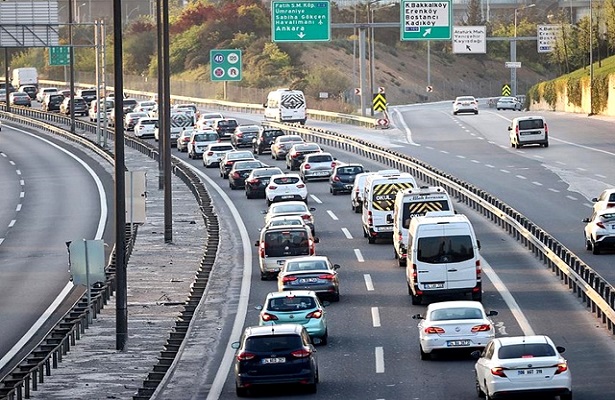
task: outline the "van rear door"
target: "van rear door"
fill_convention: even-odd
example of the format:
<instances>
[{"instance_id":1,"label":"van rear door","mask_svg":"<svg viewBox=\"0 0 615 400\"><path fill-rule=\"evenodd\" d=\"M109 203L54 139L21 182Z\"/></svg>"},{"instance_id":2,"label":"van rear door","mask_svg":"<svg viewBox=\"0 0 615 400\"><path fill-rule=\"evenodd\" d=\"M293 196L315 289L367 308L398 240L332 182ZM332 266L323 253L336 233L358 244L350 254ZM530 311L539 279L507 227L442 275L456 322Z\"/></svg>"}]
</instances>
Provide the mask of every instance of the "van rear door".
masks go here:
<instances>
[{"instance_id":1,"label":"van rear door","mask_svg":"<svg viewBox=\"0 0 615 400\"><path fill-rule=\"evenodd\" d=\"M420 290L430 290L447 289L447 264L442 258L441 250L446 239L444 236L445 232L444 225L439 224L421 226L417 235L418 239L416 253L417 279Z\"/></svg>"},{"instance_id":2,"label":"van rear door","mask_svg":"<svg viewBox=\"0 0 615 400\"><path fill-rule=\"evenodd\" d=\"M447 241L446 245L447 269L448 289L457 289L470 288L476 286L477 277L476 274L476 260L478 256L475 251L473 238L470 233L470 228L467 223L457 223L453 224L448 224L445 229Z\"/></svg>"}]
</instances>

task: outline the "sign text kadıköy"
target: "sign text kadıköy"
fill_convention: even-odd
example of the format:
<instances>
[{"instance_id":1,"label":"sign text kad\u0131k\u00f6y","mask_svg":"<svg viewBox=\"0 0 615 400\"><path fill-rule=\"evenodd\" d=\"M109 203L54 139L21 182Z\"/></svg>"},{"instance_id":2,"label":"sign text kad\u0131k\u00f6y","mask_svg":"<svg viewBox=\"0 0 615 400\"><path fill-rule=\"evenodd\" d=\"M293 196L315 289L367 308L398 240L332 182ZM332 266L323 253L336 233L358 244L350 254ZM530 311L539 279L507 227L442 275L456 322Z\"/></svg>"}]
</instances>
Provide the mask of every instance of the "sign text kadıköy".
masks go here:
<instances>
[{"instance_id":1,"label":"sign text kad\u0131k\u00f6y","mask_svg":"<svg viewBox=\"0 0 615 400\"><path fill-rule=\"evenodd\" d=\"M272 41L277 42L294 42L317 41L326 41L330 40L330 1L273 1L271 6L272 30Z\"/></svg>"},{"instance_id":2,"label":"sign text kad\u0131k\u00f6y","mask_svg":"<svg viewBox=\"0 0 615 400\"><path fill-rule=\"evenodd\" d=\"M452 9L450 1L426 1L402 0L401 15L401 21L402 25L401 34L401 40L447 40L451 39L451 31Z\"/></svg>"}]
</instances>

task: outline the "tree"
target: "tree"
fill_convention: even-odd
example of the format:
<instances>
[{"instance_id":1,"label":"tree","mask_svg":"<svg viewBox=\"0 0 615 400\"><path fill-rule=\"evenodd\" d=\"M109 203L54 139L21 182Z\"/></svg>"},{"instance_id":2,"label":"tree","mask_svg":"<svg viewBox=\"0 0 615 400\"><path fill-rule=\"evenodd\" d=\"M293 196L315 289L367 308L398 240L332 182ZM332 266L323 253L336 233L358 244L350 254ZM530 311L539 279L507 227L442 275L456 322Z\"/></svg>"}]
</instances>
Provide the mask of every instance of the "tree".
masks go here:
<instances>
[{"instance_id":1,"label":"tree","mask_svg":"<svg viewBox=\"0 0 615 400\"><path fill-rule=\"evenodd\" d=\"M482 25L483 21L482 11L481 6L481 0L469 0L466 11L466 17L463 25L474 26Z\"/></svg>"}]
</instances>

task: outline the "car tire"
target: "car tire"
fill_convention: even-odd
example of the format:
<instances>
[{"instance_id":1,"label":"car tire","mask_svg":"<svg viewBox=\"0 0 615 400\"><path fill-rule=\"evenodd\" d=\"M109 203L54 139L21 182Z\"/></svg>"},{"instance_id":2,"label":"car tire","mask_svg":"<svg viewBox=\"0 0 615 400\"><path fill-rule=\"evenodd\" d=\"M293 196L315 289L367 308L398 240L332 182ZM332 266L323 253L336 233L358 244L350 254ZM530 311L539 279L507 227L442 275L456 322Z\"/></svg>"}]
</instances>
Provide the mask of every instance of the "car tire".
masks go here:
<instances>
[{"instance_id":1,"label":"car tire","mask_svg":"<svg viewBox=\"0 0 615 400\"><path fill-rule=\"evenodd\" d=\"M480 112L476 111L474 113L475 115L479 115L477 114Z\"/></svg>"},{"instance_id":2,"label":"car tire","mask_svg":"<svg viewBox=\"0 0 615 400\"><path fill-rule=\"evenodd\" d=\"M355 206L354 208L353 206L355 213L361 213L361 207L359 206Z\"/></svg>"},{"instance_id":3,"label":"car tire","mask_svg":"<svg viewBox=\"0 0 615 400\"><path fill-rule=\"evenodd\" d=\"M476 301L481 302L482 300L482 290L478 292L472 292L472 293L471 297L473 301Z\"/></svg>"},{"instance_id":4,"label":"car tire","mask_svg":"<svg viewBox=\"0 0 615 400\"><path fill-rule=\"evenodd\" d=\"M600 253L600 249L596 243L593 243L592 246L592 254L597 255L601 254Z\"/></svg>"},{"instance_id":5,"label":"car tire","mask_svg":"<svg viewBox=\"0 0 615 400\"><path fill-rule=\"evenodd\" d=\"M421 305L422 301L422 296L420 295L414 295L412 292L410 286L409 289L411 297L411 301L412 305Z\"/></svg>"},{"instance_id":6,"label":"car tire","mask_svg":"<svg viewBox=\"0 0 615 400\"><path fill-rule=\"evenodd\" d=\"M543 147L548 148L549 147L549 143L547 142L546 141L543 145Z\"/></svg>"},{"instance_id":7,"label":"car tire","mask_svg":"<svg viewBox=\"0 0 615 400\"><path fill-rule=\"evenodd\" d=\"M572 392L566 394L562 394L559 396L560 400L572 400L573 396L572 397Z\"/></svg>"},{"instance_id":8,"label":"car tire","mask_svg":"<svg viewBox=\"0 0 615 400\"><path fill-rule=\"evenodd\" d=\"M376 240L375 238L368 234L367 237L369 245L370 244L375 244Z\"/></svg>"},{"instance_id":9,"label":"car tire","mask_svg":"<svg viewBox=\"0 0 615 400\"><path fill-rule=\"evenodd\" d=\"M229 188L232 190L236 190L237 188L235 185L230 182L230 179L229 181Z\"/></svg>"},{"instance_id":10,"label":"car tire","mask_svg":"<svg viewBox=\"0 0 615 400\"><path fill-rule=\"evenodd\" d=\"M478 378L476 378L475 383L475 387L476 393L478 398L483 398L485 397L485 393L482 390L479 383Z\"/></svg>"},{"instance_id":11,"label":"car tire","mask_svg":"<svg viewBox=\"0 0 615 400\"><path fill-rule=\"evenodd\" d=\"M271 156L271 158L275 160L276 158L276 157L272 151Z\"/></svg>"},{"instance_id":12,"label":"car tire","mask_svg":"<svg viewBox=\"0 0 615 400\"><path fill-rule=\"evenodd\" d=\"M457 112L453 112L453 115L457 115Z\"/></svg>"},{"instance_id":13,"label":"car tire","mask_svg":"<svg viewBox=\"0 0 615 400\"><path fill-rule=\"evenodd\" d=\"M403 259L400 257L398 257L398 264L400 268L403 268L407 266L407 259Z\"/></svg>"},{"instance_id":14,"label":"car tire","mask_svg":"<svg viewBox=\"0 0 615 400\"><path fill-rule=\"evenodd\" d=\"M245 193L247 199L252 199L253 197L251 193L246 190Z\"/></svg>"},{"instance_id":15,"label":"car tire","mask_svg":"<svg viewBox=\"0 0 615 400\"><path fill-rule=\"evenodd\" d=\"M330 188L330 193L334 196L336 196L338 194L337 190L336 190L332 188Z\"/></svg>"},{"instance_id":16,"label":"car tire","mask_svg":"<svg viewBox=\"0 0 615 400\"><path fill-rule=\"evenodd\" d=\"M431 360L431 354L429 353L425 353L419 343L420 357L420 359L424 361L429 360Z\"/></svg>"},{"instance_id":17,"label":"car tire","mask_svg":"<svg viewBox=\"0 0 615 400\"><path fill-rule=\"evenodd\" d=\"M592 251L593 246L591 240L590 240L587 238L585 238L585 244L586 250L590 251L591 249Z\"/></svg>"},{"instance_id":18,"label":"car tire","mask_svg":"<svg viewBox=\"0 0 615 400\"><path fill-rule=\"evenodd\" d=\"M272 203L271 201L267 199L266 201L267 207L270 207Z\"/></svg>"},{"instance_id":19,"label":"car tire","mask_svg":"<svg viewBox=\"0 0 615 400\"><path fill-rule=\"evenodd\" d=\"M237 383L236 385L236 393L237 397L247 397L248 395L248 389L237 386Z\"/></svg>"},{"instance_id":20,"label":"car tire","mask_svg":"<svg viewBox=\"0 0 615 400\"><path fill-rule=\"evenodd\" d=\"M310 394L314 394L317 393L317 383L312 383L314 384L310 384L306 385L306 392Z\"/></svg>"},{"instance_id":21,"label":"car tire","mask_svg":"<svg viewBox=\"0 0 615 400\"><path fill-rule=\"evenodd\" d=\"M324 335L321 338L320 336L321 343L319 344L323 345L327 345L328 341L328 330L326 330Z\"/></svg>"}]
</instances>

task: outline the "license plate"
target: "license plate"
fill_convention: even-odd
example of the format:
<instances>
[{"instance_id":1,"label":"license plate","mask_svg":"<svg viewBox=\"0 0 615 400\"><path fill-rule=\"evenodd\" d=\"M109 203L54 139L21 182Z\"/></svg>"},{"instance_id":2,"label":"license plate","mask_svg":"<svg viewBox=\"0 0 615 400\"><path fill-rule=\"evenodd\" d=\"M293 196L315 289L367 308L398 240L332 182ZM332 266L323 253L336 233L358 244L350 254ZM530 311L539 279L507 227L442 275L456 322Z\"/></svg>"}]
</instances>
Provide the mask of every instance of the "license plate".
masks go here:
<instances>
[{"instance_id":1,"label":"license plate","mask_svg":"<svg viewBox=\"0 0 615 400\"><path fill-rule=\"evenodd\" d=\"M272 358L265 358L261 361L263 361L263 364L270 364L281 363L285 363L286 360L285 357L276 357Z\"/></svg>"},{"instance_id":2,"label":"license plate","mask_svg":"<svg viewBox=\"0 0 615 400\"><path fill-rule=\"evenodd\" d=\"M284 265L285 261L286 260L278 260L277 263L279 265Z\"/></svg>"},{"instance_id":3,"label":"license plate","mask_svg":"<svg viewBox=\"0 0 615 400\"><path fill-rule=\"evenodd\" d=\"M353 185L345 185L345 188L350 190L351 189L353 188Z\"/></svg>"},{"instance_id":4,"label":"license plate","mask_svg":"<svg viewBox=\"0 0 615 400\"><path fill-rule=\"evenodd\" d=\"M216 156L218 157L222 157L226 154L222 152L223 153L216 153Z\"/></svg>"},{"instance_id":5,"label":"license plate","mask_svg":"<svg viewBox=\"0 0 615 400\"><path fill-rule=\"evenodd\" d=\"M437 289L444 288L444 283L427 283L429 284L424 284L424 288L427 289Z\"/></svg>"},{"instance_id":6,"label":"license plate","mask_svg":"<svg viewBox=\"0 0 615 400\"><path fill-rule=\"evenodd\" d=\"M284 195L280 197L283 199L290 199L294 198L294 195Z\"/></svg>"},{"instance_id":7,"label":"license plate","mask_svg":"<svg viewBox=\"0 0 615 400\"><path fill-rule=\"evenodd\" d=\"M470 340L454 340L450 341L447 341L447 346L450 347L466 347L471 345L471 344Z\"/></svg>"},{"instance_id":8,"label":"license plate","mask_svg":"<svg viewBox=\"0 0 615 400\"><path fill-rule=\"evenodd\" d=\"M518 370L518 375L541 375L543 374L543 370L541 369L526 369L524 370Z\"/></svg>"},{"instance_id":9,"label":"license plate","mask_svg":"<svg viewBox=\"0 0 615 400\"><path fill-rule=\"evenodd\" d=\"M309 283L314 283L318 282L318 278L302 278L298 280L298 283L302 284Z\"/></svg>"},{"instance_id":10,"label":"license plate","mask_svg":"<svg viewBox=\"0 0 615 400\"><path fill-rule=\"evenodd\" d=\"M393 227L391 226L379 226L381 227L376 227L376 230L379 232L391 232L393 231Z\"/></svg>"},{"instance_id":11,"label":"license plate","mask_svg":"<svg viewBox=\"0 0 615 400\"><path fill-rule=\"evenodd\" d=\"M314 172L313 175L318 176L325 176L329 174L328 172L324 171L316 171L318 172Z\"/></svg>"}]
</instances>

